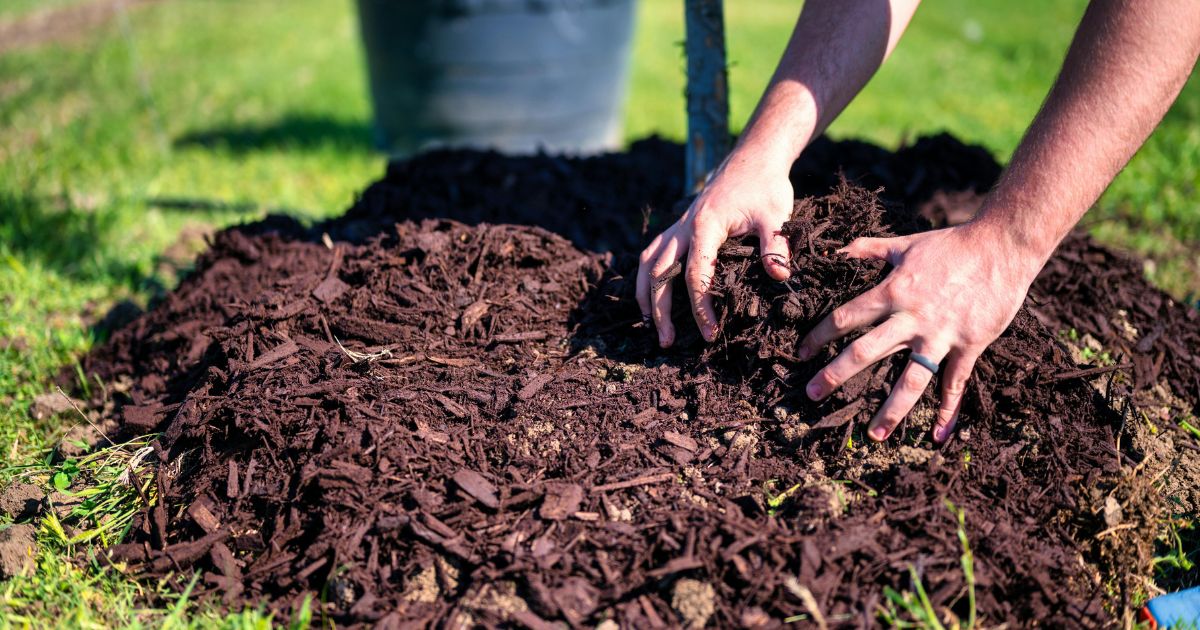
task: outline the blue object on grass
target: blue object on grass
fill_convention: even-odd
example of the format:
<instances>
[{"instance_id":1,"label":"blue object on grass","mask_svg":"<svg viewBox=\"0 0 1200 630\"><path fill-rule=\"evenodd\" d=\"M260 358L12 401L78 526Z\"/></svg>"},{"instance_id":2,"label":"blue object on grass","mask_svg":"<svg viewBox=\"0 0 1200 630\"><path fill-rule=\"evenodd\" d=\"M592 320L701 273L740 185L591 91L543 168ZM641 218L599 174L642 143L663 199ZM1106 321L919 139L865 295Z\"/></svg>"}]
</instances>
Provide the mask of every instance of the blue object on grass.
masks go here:
<instances>
[{"instance_id":1,"label":"blue object on grass","mask_svg":"<svg viewBox=\"0 0 1200 630\"><path fill-rule=\"evenodd\" d=\"M1154 598L1145 606L1159 628L1193 628L1200 627L1200 586Z\"/></svg>"}]
</instances>

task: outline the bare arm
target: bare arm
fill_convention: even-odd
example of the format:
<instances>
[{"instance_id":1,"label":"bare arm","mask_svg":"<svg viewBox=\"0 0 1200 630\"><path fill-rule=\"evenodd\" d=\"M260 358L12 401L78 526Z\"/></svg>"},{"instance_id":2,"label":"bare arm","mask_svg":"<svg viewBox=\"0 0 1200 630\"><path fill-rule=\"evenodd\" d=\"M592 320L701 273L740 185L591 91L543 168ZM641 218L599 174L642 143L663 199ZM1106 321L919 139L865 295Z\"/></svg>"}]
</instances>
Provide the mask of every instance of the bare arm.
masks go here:
<instances>
[{"instance_id":1,"label":"bare arm","mask_svg":"<svg viewBox=\"0 0 1200 630\"><path fill-rule=\"evenodd\" d=\"M752 150L754 160L775 162L778 167L788 169L811 139L820 135L862 89L894 49L916 10L920 0L872 0L849 2L838 0L812 0L806 2L780 62L738 144L741 155Z\"/></svg>"},{"instance_id":2,"label":"bare arm","mask_svg":"<svg viewBox=\"0 0 1200 630\"><path fill-rule=\"evenodd\" d=\"M979 217L979 225L1008 226L1015 245L1027 251L1039 269L1057 245L1106 188L1152 132L1180 92L1200 54L1200 3L1159 0L1096 0L1088 7L1057 81Z\"/></svg>"},{"instance_id":3,"label":"bare arm","mask_svg":"<svg viewBox=\"0 0 1200 630\"><path fill-rule=\"evenodd\" d=\"M944 442L956 422L962 395L978 355L1003 332L1017 312L1033 280L1059 242L1097 198L1153 130L1183 86L1200 53L1200 2L1160 0L1094 0L1086 11L1058 79L996 188L990 193L976 219L960 226L898 238L856 240L844 250L851 256L885 258L895 267L881 284L836 310L807 335L798 354L803 358L813 357L819 348L857 328L882 322L851 344L808 383L807 392L814 399L822 399L853 375L894 352L909 349L943 365L941 403L933 439ZM933 378L930 370L911 362L869 427L870 437L884 440L908 413Z\"/></svg>"},{"instance_id":4,"label":"bare arm","mask_svg":"<svg viewBox=\"0 0 1200 630\"><path fill-rule=\"evenodd\" d=\"M751 233L759 234L764 264L770 276L782 280L789 276L787 243L777 232L791 212L793 196L787 173L802 149L832 121L867 82L894 47L916 9L919 0L807 0L780 63L757 108L734 150L714 173L707 187L680 220L657 237L642 253L637 278L637 298L644 316L654 321L663 348L674 343L675 331L671 318L671 282L654 283L686 255L688 260L686 276L694 315L705 338L711 341L717 333L711 299L706 292L715 267L716 250L726 239Z\"/></svg>"}]
</instances>

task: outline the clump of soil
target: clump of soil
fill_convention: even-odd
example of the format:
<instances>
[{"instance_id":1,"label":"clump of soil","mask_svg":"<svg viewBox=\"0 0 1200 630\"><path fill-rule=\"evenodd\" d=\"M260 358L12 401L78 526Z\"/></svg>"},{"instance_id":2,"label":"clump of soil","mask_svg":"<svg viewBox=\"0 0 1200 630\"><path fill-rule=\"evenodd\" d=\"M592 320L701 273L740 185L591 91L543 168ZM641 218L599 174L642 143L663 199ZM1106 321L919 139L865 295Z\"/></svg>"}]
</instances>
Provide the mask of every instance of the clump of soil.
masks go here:
<instances>
[{"instance_id":1,"label":"clump of soil","mask_svg":"<svg viewBox=\"0 0 1200 630\"><path fill-rule=\"evenodd\" d=\"M1117 437L1123 418L1083 377L1056 335L1025 309L979 363L956 439L936 452L916 427L878 446L862 440L862 423L886 393L902 358L889 360L822 403L808 402L799 390L825 360L795 361L794 342L822 316L887 272L880 265L828 255L856 236L902 233L925 226L915 211L944 179L952 191L985 190L997 166L959 158L977 153L944 137L915 145L926 155L921 184L906 188L892 180L913 175L914 164L868 145L817 143L792 173L800 193L822 185L818 198L800 200L788 229L797 276L787 283L770 282L742 243L727 248L719 265L725 335L712 349L689 343L659 352L630 298L630 261L645 228L665 221L660 210L674 206L680 148L661 142L638 143L629 153L584 160L446 152L396 164L344 218L307 229L280 218L221 232L181 287L87 359L84 369L121 384L124 426L131 434L160 429L159 503L140 518L130 540L112 553L148 576L203 574L201 589L233 606L265 599L284 613L312 592L322 595L322 613L339 623L577 625L615 621L624 626L774 626L799 613L840 625L872 625L887 587L911 592L916 574L940 616L967 616L969 583L961 567L956 510L962 510L974 557L974 595L983 622L1077 627L1103 625L1129 598L1127 583L1146 574L1153 528L1132 519L1154 519L1157 496L1137 491L1143 452ZM899 192L882 203L874 193L836 182L838 170ZM538 227L487 224L498 219L550 225L572 240ZM1119 542L1126 564L1107 564Z\"/></svg>"},{"instance_id":2,"label":"clump of soil","mask_svg":"<svg viewBox=\"0 0 1200 630\"><path fill-rule=\"evenodd\" d=\"M30 573L35 568L36 546L36 528L32 525L26 523L9 524L0 529L0 580L5 580Z\"/></svg>"}]
</instances>

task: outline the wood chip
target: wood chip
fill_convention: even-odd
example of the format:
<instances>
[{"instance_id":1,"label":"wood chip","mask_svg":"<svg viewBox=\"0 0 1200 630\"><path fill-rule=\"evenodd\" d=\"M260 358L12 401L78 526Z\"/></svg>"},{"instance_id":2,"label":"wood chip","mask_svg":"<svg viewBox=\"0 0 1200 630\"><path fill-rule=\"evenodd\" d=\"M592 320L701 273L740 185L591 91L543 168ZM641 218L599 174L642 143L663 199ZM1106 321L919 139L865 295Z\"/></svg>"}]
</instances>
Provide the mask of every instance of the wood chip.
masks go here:
<instances>
[{"instance_id":1,"label":"wood chip","mask_svg":"<svg viewBox=\"0 0 1200 630\"><path fill-rule=\"evenodd\" d=\"M153 431L162 419L163 406L159 404L151 404L149 405L128 405L122 408L122 412L125 426L139 433L144 433Z\"/></svg>"},{"instance_id":2,"label":"wood chip","mask_svg":"<svg viewBox=\"0 0 1200 630\"><path fill-rule=\"evenodd\" d=\"M298 344L291 340L289 340L262 355L249 364L249 369L257 369L271 365L298 352L300 348Z\"/></svg>"},{"instance_id":3,"label":"wood chip","mask_svg":"<svg viewBox=\"0 0 1200 630\"><path fill-rule=\"evenodd\" d=\"M548 331L540 330L528 331L495 335L491 340L497 343L518 343L528 341L538 341L546 339L549 335Z\"/></svg>"},{"instance_id":4,"label":"wood chip","mask_svg":"<svg viewBox=\"0 0 1200 630\"><path fill-rule=\"evenodd\" d=\"M466 358L455 358L431 356L426 356L426 359L434 363L454 367L467 367L475 365L476 361L474 359Z\"/></svg>"},{"instance_id":5,"label":"wood chip","mask_svg":"<svg viewBox=\"0 0 1200 630\"><path fill-rule=\"evenodd\" d=\"M344 282L335 276L330 276L321 282L312 292L313 297L326 304L330 304L350 289L349 285Z\"/></svg>"},{"instance_id":6,"label":"wood chip","mask_svg":"<svg viewBox=\"0 0 1200 630\"><path fill-rule=\"evenodd\" d=\"M240 486L239 481L238 469L236 461L231 458L228 462L228 467L226 491L226 496L231 499L238 499Z\"/></svg>"},{"instance_id":7,"label":"wood chip","mask_svg":"<svg viewBox=\"0 0 1200 630\"><path fill-rule=\"evenodd\" d=\"M470 415L467 409L442 394L430 391L429 395L452 415L456 417L466 417Z\"/></svg>"},{"instance_id":8,"label":"wood chip","mask_svg":"<svg viewBox=\"0 0 1200 630\"><path fill-rule=\"evenodd\" d=\"M219 529L220 525L219 520L202 501L198 500L191 505L188 509L188 513L196 524L200 527L207 533L211 533Z\"/></svg>"},{"instance_id":9,"label":"wood chip","mask_svg":"<svg viewBox=\"0 0 1200 630\"><path fill-rule=\"evenodd\" d=\"M446 444L450 442L450 436L445 432L424 428L419 428L415 433L416 436L424 440L440 444Z\"/></svg>"},{"instance_id":10,"label":"wood chip","mask_svg":"<svg viewBox=\"0 0 1200 630\"><path fill-rule=\"evenodd\" d=\"M668 430L663 433L663 440L677 447L693 452L697 450L699 445L694 439L676 432Z\"/></svg>"},{"instance_id":11,"label":"wood chip","mask_svg":"<svg viewBox=\"0 0 1200 630\"><path fill-rule=\"evenodd\" d=\"M527 401L533 398L541 389L554 380L554 375L546 373L534 376L529 381L517 394L518 398L523 401Z\"/></svg>"},{"instance_id":12,"label":"wood chip","mask_svg":"<svg viewBox=\"0 0 1200 630\"><path fill-rule=\"evenodd\" d=\"M865 405L865 399L859 398L842 408L826 416L821 420L812 426L813 429L825 429L838 427L843 425L850 421Z\"/></svg>"},{"instance_id":13,"label":"wood chip","mask_svg":"<svg viewBox=\"0 0 1200 630\"><path fill-rule=\"evenodd\" d=\"M583 488L578 484L566 482L547 482L545 498L539 510L539 516L546 520L563 520L578 511L583 501L584 493Z\"/></svg>"},{"instance_id":14,"label":"wood chip","mask_svg":"<svg viewBox=\"0 0 1200 630\"><path fill-rule=\"evenodd\" d=\"M676 573L703 567L703 563L698 559L694 557L680 557L672 560L662 567L647 572L647 577L657 578Z\"/></svg>"},{"instance_id":15,"label":"wood chip","mask_svg":"<svg viewBox=\"0 0 1200 630\"><path fill-rule=\"evenodd\" d=\"M486 300L478 300L465 308L460 318L461 330L465 332L474 327L487 312L491 306Z\"/></svg>"},{"instance_id":16,"label":"wood chip","mask_svg":"<svg viewBox=\"0 0 1200 630\"><path fill-rule=\"evenodd\" d=\"M499 501L496 494L497 488L478 472L464 468L455 473L453 477L454 482L465 492L481 504L491 509L499 509Z\"/></svg>"}]
</instances>

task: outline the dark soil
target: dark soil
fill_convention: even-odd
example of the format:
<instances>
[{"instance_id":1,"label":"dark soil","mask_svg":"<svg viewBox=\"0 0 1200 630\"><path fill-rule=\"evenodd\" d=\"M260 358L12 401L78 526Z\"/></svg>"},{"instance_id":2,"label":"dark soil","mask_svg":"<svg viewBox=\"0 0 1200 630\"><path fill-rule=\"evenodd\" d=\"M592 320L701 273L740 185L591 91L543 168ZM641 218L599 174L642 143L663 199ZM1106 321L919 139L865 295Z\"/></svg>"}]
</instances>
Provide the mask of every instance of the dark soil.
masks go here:
<instances>
[{"instance_id":1,"label":"dark soil","mask_svg":"<svg viewBox=\"0 0 1200 630\"><path fill-rule=\"evenodd\" d=\"M929 227L917 210L937 220L962 214L1000 171L988 154L942 135L893 154L863 143L817 142L792 170L799 201L785 232L793 244L793 280L767 281L748 242L726 246L718 271L724 334L712 347L687 334L671 352L659 351L630 297L632 257L648 232L669 222L683 165L680 147L657 141L637 143L629 153L582 160L445 151L396 165L342 218L307 229L281 217L219 233L182 286L85 360L85 369L116 385L127 432L160 431L159 501L113 555L149 576L202 574L201 589L233 606L265 599L285 613L310 593L320 595L323 613L339 623L548 626L557 620L581 626L612 619L624 626L775 626L798 614L833 625L874 625L887 587L912 592L911 568L941 615L968 616L968 587L953 507L962 511L974 558L974 592L981 621L1014 626L1093 627L1109 624L1131 604L1132 585L1146 574L1162 500L1145 479L1165 465L1127 438L1132 411L1121 397L1166 387L1194 410L1197 402L1196 316L1101 256L1115 256L1076 236L1052 262L1027 307L978 363L957 437L937 451L926 438L935 400L929 396L889 443L865 441L862 426L885 396L904 359L886 361L819 405L802 396L802 385L835 350L806 363L794 359L795 342L830 309L878 281L887 269L828 253L857 236L899 234ZM1107 346L1134 371L1110 370L1097 388L1059 339L1066 328L1098 331L1111 309L1124 309L1139 332L1131 342ZM839 172L868 187L841 184Z\"/></svg>"}]
</instances>

